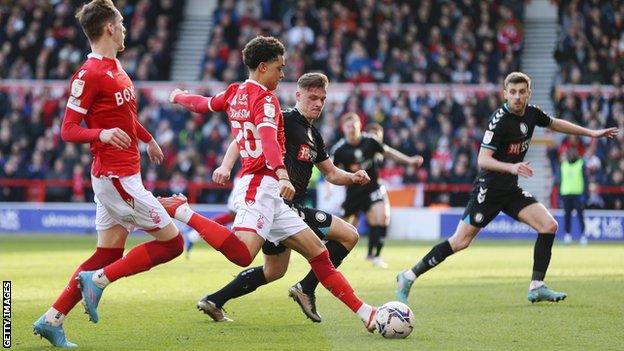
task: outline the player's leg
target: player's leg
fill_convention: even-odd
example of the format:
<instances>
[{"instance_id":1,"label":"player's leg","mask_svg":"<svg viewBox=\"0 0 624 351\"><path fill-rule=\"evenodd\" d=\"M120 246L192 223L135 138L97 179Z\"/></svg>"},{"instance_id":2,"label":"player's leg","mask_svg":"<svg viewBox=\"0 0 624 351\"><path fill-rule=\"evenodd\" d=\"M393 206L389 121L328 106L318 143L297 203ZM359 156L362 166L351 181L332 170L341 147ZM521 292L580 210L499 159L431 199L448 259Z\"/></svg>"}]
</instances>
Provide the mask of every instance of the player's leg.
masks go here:
<instances>
[{"instance_id":1,"label":"player's leg","mask_svg":"<svg viewBox=\"0 0 624 351\"><path fill-rule=\"evenodd\" d=\"M96 178L92 177L92 182L95 194L110 216L129 231L135 226L143 229L156 239L133 247L123 258L95 271L82 271L77 276L84 304L91 321L98 323L97 307L103 291L108 284L121 278L146 271L157 265L167 262L180 255L183 251L183 240L179 231L163 207L153 195L143 187L140 174L118 178L106 177Z\"/></svg>"},{"instance_id":2,"label":"player's leg","mask_svg":"<svg viewBox=\"0 0 624 351\"><path fill-rule=\"evenodd\" d=\"M579 224L581 232L581 236L578 242L582 245L587 245L587 237L585 234L584 210L584 204L581 196L576 196L575 199L575 206L577 217Z\"/></svg>"},{"instance_id":3,"label":"player's leg","mask_svg":"<svg viewBox=\"0 0 624 351\"><path fill-rule=\"evenodd\" d=\"M357 243L359 236L354 226L335 216L330 215L322 211L314 209L304 209L305 213L305 221L320 239L328 240L325 245L329 254L331 263L337 268L352 249ZM316 309L315 300L315 291L319 281L314 273L311 269L306 276L300 281L289 289L289 296L293 298L300 306L305 315L314 322L321 322L322 318Z\"/></svg>"},{"instance_id":4,"label":"player's leg","mask_svg":"<svg viewBox=\"0 0 624 351\"><path fill-rule=\"evenodd\" d=\"M374 319L376 312L376 308L363 302L355 293L347 279L338 271L335 268L331 262L326 248L320 240L311 229L306 228L289 237L280 243L298 252L308 260L320 283L362 319L367 329L371 332L375 329Z\"/></svg>"},{"instance_id":5,"label":"player's leg","mask_svg":"<svg viewBox=\"0 0 624 351\"><path fill-rule=\"evenodd\" d=\"M565 231L564 238L564 242L567 244L572 242L571 229L571 220L572 212L574 209L574 200L572 195L562 195L562 199L564 210L564 227Z\"/></svg>"},{"instance_id":6,"label":"player's leg","mask_svg":"<svg viewBox=\"0 0 624 351\"><path fill-rule=\"evenodd\" d=\"M558 224L547 209L541 203L534 201L530 204L522 208L517 214L516 218L532 227L538 234L534 249L533 259L534 259L532 276L529 288L528 299L532 302L545 301L543 300L556 302L566 298L567 294L551 290L544 284L544 280L552 255L552 248L555 236L558 229ZM507 213L513 217L513 210Z\"/></svg>"},{"instance_id":7,"label":"player's leg","mask_svg":"<svg viewBox=\"0 0 624 351\"><path fill-rule=\"evenodd\" d=\"M123 226L116 224L109 228L98 232L98 237L97 246L95 252L74 271L70 278L68 283L56 300L47 312L36 321L33 326L33 331L37 334L49 340L52 345L59 347L74 347L75 345L67 340L63 328L63 323L66 317L76 304L82 299L81 294L76 278L78 273L85 270L94 270L99 269L117 260L122 257L128 232ZM103 208L98 211L99 226L102 218L106 214L100 212Z\"/></svg>"},{"instance_id":8,"label":"player's leg","mask_svg":"<svg viewBox=\"0 0 624 351\"><path fill-rule=\"evenodd\" d=\"M486 226L500 211L501 207L501 200L505 198L504 194L500 194L494 189L486 189L478 184L473 188L470 199L467 205L462 219L459 223L453 235L446 240L436 245L419 261L412 268L402 272L397 275L397 280L396 299L404 303L407 303L410 290L412 285L416 278L425 273L442 262L449 256L468 247L482 228Z\"/></svg>"},{"instance_id":9,"label":"player's leg","mask_svg":"<svg viewBox=\"0 0 624 351\"><path fill-rule=\"evenodd\" d=\"M204 241L221 253L232 262L240 266L246 267L250 264L262 245L262 241L258 242L252 239L245 239L244 241L242 236L248 238L256 234L252 232L245 234L238 235L238 230L236 234L227 228L208 218L196 212L191 209L185 196L181 195L173 195L175 196L157 199L164 207L170 216L188 225L197 231ZM250 250L253 245L254 250Z\"/></svg>"},{"instance_id":10,"label":"player's leg","mask_svg":"<svg viewBox=\"0 0 624 351\"><path fill-rule=\"evenodd\" d=\"M263 266L252 267L242 271L228 284L218 291L207 295L200 300L197 305L198 309L209 315L215 322L232 321L224 315L223 306L230 300L250 293L254 291L259 287L281 278L287 271L290 255L290 250L281 245L275 245L267 241L263 246L262 250L265 254L265 261Z\"/></svg>"},{"instance_id":11,"label":"player's leg","mask_svg":"<svg viewBox=\"0 0 624 351\"><path fill-rule=\"evenodd\" d=\"M380 195L374 195L373 201L370 207L366 212L366 217L370 227L370 232L375 234L376 239L374 244L375 248L375 252L373 254L373 266L380 268L387 268L387 265L380 255L382 249L385 243L385 240L390 219L390 205L388 197L385 193L385 189L382 188L376 191Z\"/></svg>"}]
</instances>

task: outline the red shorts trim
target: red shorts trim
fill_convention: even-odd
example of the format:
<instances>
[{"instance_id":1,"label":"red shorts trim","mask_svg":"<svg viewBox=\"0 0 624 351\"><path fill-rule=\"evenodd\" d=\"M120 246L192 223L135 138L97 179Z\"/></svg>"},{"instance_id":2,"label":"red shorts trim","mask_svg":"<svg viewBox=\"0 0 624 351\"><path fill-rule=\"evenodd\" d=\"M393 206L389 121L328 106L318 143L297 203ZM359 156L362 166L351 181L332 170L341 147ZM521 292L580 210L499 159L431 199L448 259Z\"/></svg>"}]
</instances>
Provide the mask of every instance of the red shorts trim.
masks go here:
<instances>
[{"instance_id":1,"label":"red shorts trim","mask_svg":"<svg viewBox=\"0 0 624 351\"><path fill-rule=\"evenodd\" d=\"M130 207L134 208L134 199L130 194L126 192L122 185L120 181L120 179L115 177L116 178L111 178L112 183L115 188L121 197Z\"/></svg>"},{"instance_id":2,"label":"red shorts trim","mask_svg":"<svg viewBox=\"0 0 624 351\"><path fill-rule=\"evenodd\" d=\"M250 182L247 190L245 196L245 202L249 205L255 203L255 196L256 198L258 188L264 176L265 175L254 174Z\"/></svg>"},{"instance_id":3,"label":"red shorts trim","mask_svg":"<svg viewBox=\"0 0 624 351\"><path fill-rule=\"evenodd\" d=\"M252 228L242 227L232 227L232 230L233 232L238 231L246 231L253 232L259 235L259 234L256 229Z\"/></svg>"}]
</instances>

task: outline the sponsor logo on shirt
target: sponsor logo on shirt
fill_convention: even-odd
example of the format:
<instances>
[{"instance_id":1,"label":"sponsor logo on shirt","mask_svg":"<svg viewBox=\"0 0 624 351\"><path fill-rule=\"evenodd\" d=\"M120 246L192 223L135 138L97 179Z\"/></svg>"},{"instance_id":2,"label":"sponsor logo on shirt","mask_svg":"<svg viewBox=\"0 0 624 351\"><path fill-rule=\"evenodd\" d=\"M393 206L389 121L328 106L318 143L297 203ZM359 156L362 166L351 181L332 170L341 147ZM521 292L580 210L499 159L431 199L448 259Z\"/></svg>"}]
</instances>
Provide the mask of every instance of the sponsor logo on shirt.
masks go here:
<instances>
[{"instance_id":1,"label":"sponsor logo on shirt","mask_svg":"<svg viewBox=\"0 0 624 351\"><path fill-rule=\"evenodd\" d=\"M230 107L229 116L233 119L241 119L239 120L248 119L250 116L250 111L246 109L235 109Z\"/></svg>"},{"instance_id":2,"label":"sponsor logo on shirt","mask_svg":"<svg viewBox=\"0 0 624 351\"><path fill-rule=\"evenodd\" d=\"M135 100L136 98L133 85L129 87L125 88L121 91L116 92L115 91L114 96L117 106L120 106L126 102L130 102L131 100Z\"/></svg>"},{"instance_id":3,"label":"sponsor logo on shirt","mask_svg":"<svg viewBox=\"0 0 624 351\"><path fill-rule=\"evenodd\" d=\"M311 153L311 149L309 145L305 144L301 144L299 147L299 150L297 155L297 159L301 161L308 162L310 162L312 157Z\"/></svg>"},{"instance_id":4,"label":"sponsor logo on shirt","mask_svg":"<svg viewBox=\"0 0 624 351\"><path fill-rule=\"evenodd\" d=\"M509 155L520 155L520 154L528 149L530 143L530 139L528 139L522 142L518 142L509 144L507 151L508 156Z\"/></svg>"}]
</instances>

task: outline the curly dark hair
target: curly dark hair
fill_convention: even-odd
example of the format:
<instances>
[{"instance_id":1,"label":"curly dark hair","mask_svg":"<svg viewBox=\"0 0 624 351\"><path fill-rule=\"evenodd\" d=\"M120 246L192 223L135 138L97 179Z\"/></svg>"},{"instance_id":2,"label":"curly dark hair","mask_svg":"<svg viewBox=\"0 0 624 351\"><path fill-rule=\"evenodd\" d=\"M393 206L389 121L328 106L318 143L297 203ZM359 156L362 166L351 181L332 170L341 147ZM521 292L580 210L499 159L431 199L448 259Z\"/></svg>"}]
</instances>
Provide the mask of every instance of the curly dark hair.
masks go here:
<instances>
[{"instance_id":1,"label":"curly dark hair","mask_svg":"<svg viewBox=\"0 0 624 351\"><path fill-rule=\"evenodd\" d=\"M246 44L242 52L243 56L243 60L245 64L249 69L254 70L263 62L269 62L277 60L278 56L283 56L285 52L285 47L279 40L273 37L257 36Z\"/></svg>"}]
</instances>

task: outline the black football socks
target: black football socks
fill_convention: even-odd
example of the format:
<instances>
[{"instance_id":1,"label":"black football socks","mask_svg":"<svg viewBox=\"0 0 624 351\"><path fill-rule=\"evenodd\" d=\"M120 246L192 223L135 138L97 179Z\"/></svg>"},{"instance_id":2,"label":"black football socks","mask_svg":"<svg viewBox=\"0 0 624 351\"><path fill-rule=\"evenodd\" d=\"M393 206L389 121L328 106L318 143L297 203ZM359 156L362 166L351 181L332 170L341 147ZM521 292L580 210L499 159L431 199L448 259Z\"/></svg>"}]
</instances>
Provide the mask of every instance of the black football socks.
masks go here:
<instances>
[{"instance_id":1,"label":"black football socks","mask_svg":"<svg viewBox=\"0 0 624 351\"><path fill-rule=\"evenodd\" d=\"M417 277L423 274L432 268L443 262L446 258L454 253L448 240L445 240L432 248L415 266L411 268L412 271Z\"/></svg>"}]
</instances>

